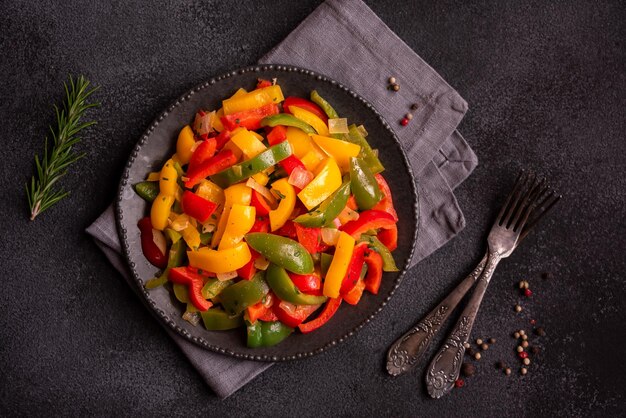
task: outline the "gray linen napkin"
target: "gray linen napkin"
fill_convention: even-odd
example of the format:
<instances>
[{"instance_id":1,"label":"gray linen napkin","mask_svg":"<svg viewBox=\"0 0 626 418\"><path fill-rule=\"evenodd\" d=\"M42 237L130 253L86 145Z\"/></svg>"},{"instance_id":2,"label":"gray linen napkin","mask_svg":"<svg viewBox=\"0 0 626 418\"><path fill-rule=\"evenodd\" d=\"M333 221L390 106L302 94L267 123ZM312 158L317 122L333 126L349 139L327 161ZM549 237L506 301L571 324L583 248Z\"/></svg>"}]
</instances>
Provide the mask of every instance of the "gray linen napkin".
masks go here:
<instances>
[{"instance_id":1,"label":"gray linen napkin","mask_svg":"<svg viewBox=\"0 0 626 418\"><path fill-rule=\"evenodd\" d=\"M412 266L454 237L464 226L465 222L452 190L468 176L477 164L477 158L456 128L467 109L467 104L444 80L400 39L360 0L341 1L329 0L321 5L290 34L287 38L259 61L264 63L290 64L308 68L331 77L351 88L373 104L395 129L417 177L420 194L420 231ZM223 399L228 396L273 364L238 360L207 351L186 340L163 326L210 387ZM124 277L133 289L137 290L122 256L112 205L87 230L112 264ZM418 103L419 107L409 125L403 128L396 123L412 103ZM394 93L386 89L387 78L393 74L402 85L400 92ZM401 199L397 198L397 204L402 204Z\"/></svg>"}]
</instances>

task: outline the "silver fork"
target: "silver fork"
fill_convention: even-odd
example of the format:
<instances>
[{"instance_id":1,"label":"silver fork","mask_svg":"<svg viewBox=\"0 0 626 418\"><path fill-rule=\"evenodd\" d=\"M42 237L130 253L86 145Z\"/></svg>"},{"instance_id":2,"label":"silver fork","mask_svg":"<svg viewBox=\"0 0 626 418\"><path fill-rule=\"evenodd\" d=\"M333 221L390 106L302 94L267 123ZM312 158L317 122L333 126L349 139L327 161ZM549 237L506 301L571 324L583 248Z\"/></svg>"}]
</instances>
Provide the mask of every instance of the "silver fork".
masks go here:
<instances>
[{"instance_id":1,"label":"silver fork","mask_svg":"<svg viewBox=\"0 0 626 418\"><path fill-rule=\"evenodd\" d=\"M395 342L389 349L387 359L387 370L389 374L396 376L408 371L416 365L427 350L433 336L437 334L441 326L478 279L485 268L488 256L488 251L473 271L451 291L449 295L443 300L428 314ZM545 188L539 196L535 207L531 209L528 219L522 228L516 246L523 240L544 215L562 198L549 188ZM520 185L520 181L525 180L525 175L522 171L516 182L516 186ZM505 208L516 189L515 186L507 201Z\"/></svg>"}]
</instances>

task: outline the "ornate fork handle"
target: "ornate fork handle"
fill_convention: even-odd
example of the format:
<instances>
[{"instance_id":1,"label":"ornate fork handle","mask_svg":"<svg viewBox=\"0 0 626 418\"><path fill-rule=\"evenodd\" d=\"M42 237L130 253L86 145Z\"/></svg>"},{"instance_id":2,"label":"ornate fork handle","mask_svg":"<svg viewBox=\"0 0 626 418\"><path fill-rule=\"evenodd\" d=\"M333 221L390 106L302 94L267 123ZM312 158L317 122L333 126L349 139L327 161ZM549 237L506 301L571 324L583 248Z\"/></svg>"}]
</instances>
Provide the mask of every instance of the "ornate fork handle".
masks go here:
<instances>
[{"instance_id":1,"label":"ornate fork handle","mask_svg":"<svg viewBox=\"0 0 626 418\"><path fill-rule=\"evenodd\" d=\"M489 251L487 264L469 301L462 313L452 332L429 366L426 375L427 390L431 397L438 398L448 393L453 387L459 375L465 349L464 344L468 341L474 321L490 280L497 265L501 259L500 253Z\"/></svg>"},{"instance_id":2,"label":"ornate fork handle","mask_svg":"<svg viewBox=\"0 0 626 418\"><path fill-rule=\"evenodd\" d=\"M414 367L426 351L433 337L439 330L442 323L445 322L450 314L480 276L484 269L488 258L487 253L472 272L437 306L411 329L395 342L388 351L387 360L387 370L389 374L396 376L405 372Z\"/></svg>"}]
</instances>

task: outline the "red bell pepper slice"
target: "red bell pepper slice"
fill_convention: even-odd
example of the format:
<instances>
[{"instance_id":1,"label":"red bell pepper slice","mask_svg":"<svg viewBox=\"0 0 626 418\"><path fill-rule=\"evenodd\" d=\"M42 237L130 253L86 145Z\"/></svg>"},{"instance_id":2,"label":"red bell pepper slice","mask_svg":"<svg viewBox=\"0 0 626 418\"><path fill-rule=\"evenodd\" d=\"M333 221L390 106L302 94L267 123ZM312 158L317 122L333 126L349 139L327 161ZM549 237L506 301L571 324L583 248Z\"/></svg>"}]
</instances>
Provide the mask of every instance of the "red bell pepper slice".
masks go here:
<instances>
[{"instance_id":1,"label":"red bell pepper slice","mask_svg":"<svg viewBox=\"0 0 626 418\"><path fill-rule=\"evenodd\" d=\"M285 113L292 113L289 109L290 106L295 106L301 108L310 112L314 114L324 121L327 125L328 118L326 114L319 106L312 102L303 98L290 96L285 99L283 103L283 109Z\"/></svg>"},{"instance_id":2,"label":"red bell pepper slice","mask_svg":"<svg viewBox=\"0 0 626 418\"><path fill-rule=\"evenodd\" d=\"M246 280L251 280L258 270L255 266L255 260L259 258L260 254L254 250L255 249L250 248L251 257L250 261L240 268L237 271L238 276Z\"/></svg>"},{"instance_id":3,"label":"red bell pepper slice","mask_svg":"<svg viewBox=\"0 0 626 418\"><path fill-rule=\"evenodd\" d=\"M347 207L354 211L358 211L358 206L355 199L354 195L351 194L348 199L347 203Z\"/></svg>"},{"instance_id":4,"label":"red bell pepper slice","mask_svg":"<svg viewBox=\"0 0 626 418\"><path fill-rule=\"evenodd\" d=\"M379 187L383 194L383 198L371 209L378 210L386 212L392 215L397 222L398 218L397 213L393 205L393 203L391 191L387 183L381 174L376 174L375 177Z\"/></svg>"},{"instance_id":5,"label":"red bell pepper slice","mask_svg":"<svg viewBox=\"0 0 626 418\"><path fill-rule=\"evenodd\" d=\"M287 139L287 134L286 136L287 129L285 126L279 125L272 128L271 130L267 135L267 139L270 146L272 146L280 143Z\"/></svg>"},{"instance_id":6,"label":"red bell pepper slice","mask_svg":"<svg viewBox=\"0 0 626 418\"><path fill-rule=\"evenodd\" d=\"M268 315L268 312L271 312L271 307L274 303L275 297L272 292L269 292L262 301L258 303L247 308L247 313L250 323L255 323L259 319L267 321L267 319L261 319Z\"/></svg>"},{"instance_id":7,"label":"red bell pepper slice","mask_svg":"<svg viewBox=\"0 0 626 418\"><path fill-rule=\"evenodd\" d=\"M272 309L268 309L262 316L258 318L258 319L262 321L269 322L277 321L279 320L278 318Z\"/></svg>"},{"instance_id":8,"label":"red bell pepper slice","mask_svg":"<svg viewBox=\"0 0 626 418\"><path fill-rule=\"evenodd\" d=\"M368 248L368 243L358 243L355 247L345 276L341 284L340 293L342 296L346 295L352 291L359 281L364 262L365 253Z\"/></svg>"},{"instance_id":9,"label":"red bell pepper slice","mask_svg":"<svg viewBox=\"0 0 626 418\"><path fill-rule=\"evenodd\" d=\"M216 149L216 142L215 138L208 138L201 142L192 154L189 163L188 168L188 172L192 172L197 169L200 165L214 156Z\"/></svg>"},{"instance_id":10,"label":"red bell pepper slice","mask_svg":"<svg viewBox=\"0 0 626 418\"><path fill-rule=\"evenodd\" d=\"M214 278L217 276L216 273L211 272L194 267L190 266L186 266L186 269L190 272L201 276L205 278Z\"/></svg>"},{"instance_id":11,"label":"red bell pepper slice","mask_svg":"<svg viewBox=\"0 0 626 418\"><path fill-rule=\"evenodd\" d=\"M189 296L192 303L199 311L207 311L212 305L212 303L203 298L201 291L204 285L204 281L202 276L191 271L184 267L171 268L167 276L169 280L175 283L186 285L189 291Z\"/></svg>"},{"instance_id":12,"label":"red bell pepper slice","mask_svg":"<svg viewBox=\"0 0 626 418\"><path fill-rule=\"evenodd\" d=\"M358 219L347 223L341 228L343 231L352 236L355 240L359 239L362 233L367 231L381 228L386 229L392 228L396 223L396 221L392 215L386 212L372 209L361 212Z\"/></svg>"},{"instance_id":13,"label":"red bell pepper slice","mask_svg":"<svg viewBox=\"0 0 626 418\"><path fill-rule=\"evenodd\" d=\"M308 274L302 275L289 272L288 274L295 286L303 293L307 294L320 295L322 294L321 283L321 279L318 275L314 274Z\"/></svg>"},{"instance_id":14,"label":"red bell pepper slice","mask_svg":"<svg viewBox=\"0 0 626 418\"><path fill-rule=\"evenodd\" d=\"M269 104L258 108L226 115L221 118L222 123L224 127L231 131L239 127L245 128L249 130L257 130L261 128L260 122L264 118L271 115L279 113L278 105L274 104Z\"/></svg>"},{"instance_id":15,"label":"red bell pepper slice","mask_svg":"<svg viewBox=\"0 0 626 418\"><path fill-rule=\"evenodd\" d=\"M272 307L272 311L281 322L286 325L293 328L297 327L313 313L318 309L320 305L295 305L282 301L278 303L275 302Z\"/></svg>"},{"instance_id":16,"label":"red bell pepper slice","mask_svg":"<svg viewBox=\"0 0 626 418\"><path fill-rule=\"evenodd\" d=\"M182 199L182 204L183 212L201 222L206 222L217 207L217 204L201 197L190 191L186 190L183 194Z\"/></svg>"},{"instance_id":17,"label":"red bell pepper slice","mask_svg":"<svg viewBox=\"0 0 626 418\"><path fill-rule=\"evenodd\" d=\"M187 175L188 179L185 183L185 188L191 188L193 187L207 177L217 173L233 165L238 161L232 150L228 150L223 150L203 163L194 170L188 170Z\"/></svg>"},{"instance_id":18,"label":"red bell pepper slice","mask_svg":"<svg viewBox=\"0 0 626 418\"><path fill-rule=\"evenodd\" d=\"M226 130L224 130L218 134L215 138L216 144L216 148L217 150L221 150L224 146L230 139L231 135L230 131Z\"/></svg>"},{"instance_id":19,"label":"red bell pepper slice","mask_svg":"<svg viewBox=\"0 0 626 418\"><path fill-rule=\"evenodd\" d=\"M261 217L257 217L253 226L250 231L251 233L254 232L262 232L266 233L269 232L270 228L270 223L269 218L264 216L259 216Z\"/></svg>"},{"instance_id":20,"label":"red bell pepper slice","mask_svg":"<svg viewBox=\"0 0 626 418\"><path fill-rule=\"evenodd\" d=\"M322 311L318 317L306 323L302 323L298 326L301 332L306 334L315 330L319 328L328 322L337 311L342 302L342 298L330 298L326 303Z\"/></svg>"},{"instance_id":21,"label":"red bell pepper slice","mask_svg":"<svg viewBox=\"0 0 626 418\"><path fill-rule=\"evenodd\" d=\"M256 89L259 89L272 86L272 81L265 79L260 78L257 80L257 84Z\"/></svg>"},{"instance_id":22,"label":"red bell pepper slice","mask_svg":"<svg viewBox=\"0 0 626 418\"><path fill-rule=\"evenodd\" d=\"M365 289L373 294L377 294L381 285L382 277L383 269L382 271L383 263L382 256L378 252L371 250L367 250L365 254L364 260L368 267L366 275L364 279Z\"/></svg>"},{"instance_id":23,"label":"red bell pepper slice","mask_svg":"<svg viewBox=\"0 0 626 418\"><path fill-rule=\"evenodd\" d=\"M363 280L359 278L356 284L351 290L350 292L343 296L343 300L352 305L357 305L361 298L366 285Z\"/></svg>"},{"instance_id":24,"label":"red bell pepper slice","mask_svg":"<svg viewBox=\"0 0 626 418\"><path fill-rule=\"evenodd\" d=\"M300 159L299 159L294 155L290 155L290 156L283 160L279 162L280 166L286 171L288 175L290 175L292 171L299 167L304 170L306 170L306 166L304 165Z\"/></svg>"},{"instance_id":25,"label":"red bell pepper slice","mask_svg":"<svg viewBox=\"0 0 626 418\"><path fill-rule=\"evenodd\" d=\"M253 189L251 199L251 206L255 207L257 215L264 216L269 215L269 213L272 209L266 199L259 193Z\"/></svg>"},{"instance_id":26,"label":"red bell pepper slice","mask_svg":"<svg viewBox=\"0 0 626 418\"><path fill-rule=\"evenodd\" d=\"M391 251L394 251L397 247L397 240L398 234L397 225L395 225L389 229L385 229L380 231L377 236L382 243Z\"/></svg>"},{"instance_id":27,"label":"red bell pepper slice","mask_svg":"<svg viewBox=\"0 0 626 418\"><path fill-rule=\"evenodd\" d=\"M274 234L290 238L296 240L297 240L296 224L291 220L288 220L282 227L274 232Z\"/></svg>"},{"instance_id":28,"label":"red bell pepper slice","mask_svg":"<svg viewBox=\"0 0 626 418\"><path fill-rule=\"evenodd\" d=\"M158 246L154 241L153 234L153 229L150 217L144 217L137 223L140 230L142 252L148 261L155 266L162 269L166 268L168 261L167 254L162 253Z\"/></svg>"},{"instance_id":29,"label":"red bell pepper slice","mask_svg":"<svg viewBox=\"0 0 626 418\"><path fill-rule=\"evenodd\" d=\"M323 251L329 247L322 241L321 228L313 228L305 227L299 224L294 222L294 225L298 242L311 254L315 254L319 252Z\"/></svg>"}]
</instances>

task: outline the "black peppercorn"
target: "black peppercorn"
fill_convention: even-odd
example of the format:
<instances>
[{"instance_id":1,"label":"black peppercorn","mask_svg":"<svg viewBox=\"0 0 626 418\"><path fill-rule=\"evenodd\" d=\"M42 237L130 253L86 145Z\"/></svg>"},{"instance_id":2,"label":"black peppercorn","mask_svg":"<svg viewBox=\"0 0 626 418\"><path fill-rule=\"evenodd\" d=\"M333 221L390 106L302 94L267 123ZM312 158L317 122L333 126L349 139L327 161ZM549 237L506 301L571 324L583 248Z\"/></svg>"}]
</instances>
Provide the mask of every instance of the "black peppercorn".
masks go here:
<instances>
[{"instance_id":1,"label":"black peppercorn","mask_svg":"<svg viewBox=\"0 0 626 418\"><path fill-rule=\"evenodd\" d=\"M461 371L464 376L469 377L473 376L474 375L476 371L476 367L473 364L469 363L463 363L462 366Z\"/></svg>"}]
</instances>

